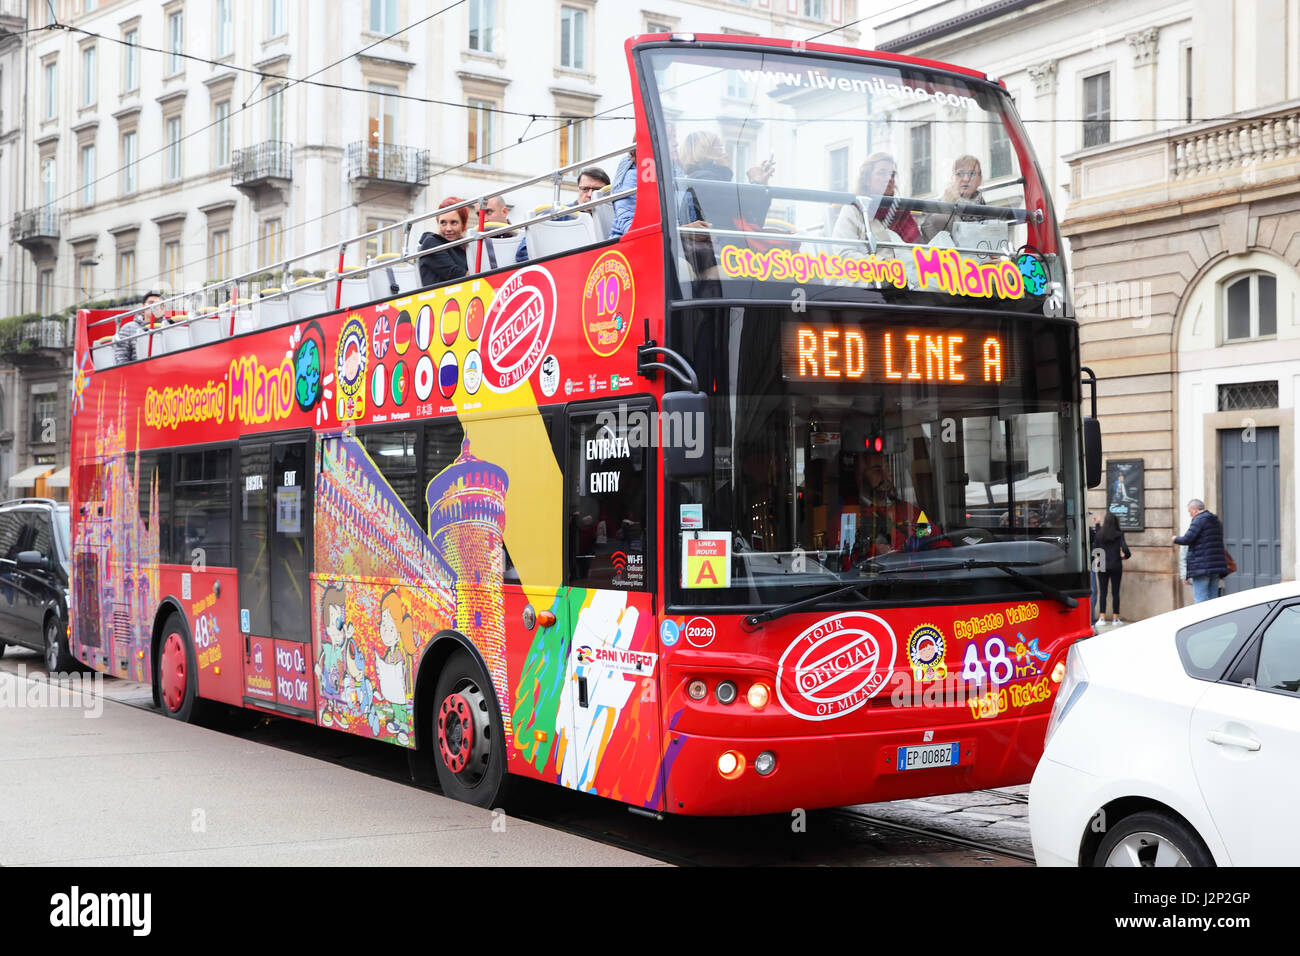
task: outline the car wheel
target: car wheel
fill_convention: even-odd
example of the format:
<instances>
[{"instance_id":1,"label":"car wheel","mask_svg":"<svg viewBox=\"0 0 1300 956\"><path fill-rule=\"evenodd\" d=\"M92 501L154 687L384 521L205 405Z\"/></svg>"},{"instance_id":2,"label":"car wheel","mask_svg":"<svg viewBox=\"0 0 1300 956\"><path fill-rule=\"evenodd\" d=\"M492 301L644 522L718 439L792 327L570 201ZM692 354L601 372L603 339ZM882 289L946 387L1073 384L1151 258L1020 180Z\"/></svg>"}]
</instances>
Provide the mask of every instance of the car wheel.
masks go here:
<instances>
[{"instance_id":1,"label":"car wheel","mask_svg":"<svg viewBox=\"0 0 1300 956\"><path fill-rule=\"evenodd\" d=\"M192 722L196 719L197 689L197 669L193 648L180 616L174 613L167 618L162 631L163 635L155 670L156 685L163 712L168 716L186 722Z\"/></svg>"},{"instance_id":2,"label":"car wheel","mask_svg":"<svg viewBox=\"0 0 1300 956\"><path fill-rule=\"evenodd\" d=\"M1123 818L1113 827L1099 846L1094 862L1095 867L1211 867L1216 864L1203 842L1187 824L1169 815L1160 812L1146 811Z\"/></svg>"},{"instance_id":3,"label":"car wheel","mask_svg":"<svg viewBox=\"0 0 1300 956\"><path fill-rule=\"evenodd\" d=\"M484 808L500 807L504 799L506 788L504 731L487 676L476 660L467 651L459 650L448 659L436 683L432 721L433 759L442 793L449 797Z\"/></svg>"},{"instance_id":4,"label":"car wheel","mask_svg":"<svg viewBox=\"0 0 1300 956\"><path fill-rule=\"evenodd\" d=\"M53 615L46 620L44 639L44 663L47 671L51 673L65 673L76 669L76 663L68 651L63 628L59 619Z\"/></svg>"}]
</instances>

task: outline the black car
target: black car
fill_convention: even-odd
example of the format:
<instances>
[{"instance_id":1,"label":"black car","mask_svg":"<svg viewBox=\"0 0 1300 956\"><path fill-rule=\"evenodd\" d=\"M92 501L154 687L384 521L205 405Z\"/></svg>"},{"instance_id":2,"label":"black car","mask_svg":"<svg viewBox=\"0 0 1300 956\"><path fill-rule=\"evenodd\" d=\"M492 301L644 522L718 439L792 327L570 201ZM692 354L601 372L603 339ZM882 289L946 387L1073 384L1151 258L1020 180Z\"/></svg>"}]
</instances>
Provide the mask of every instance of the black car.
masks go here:
<instances>
[{"instance_id":1,"label":"black car","mask_svg":"<svg viewBox=\"0 0 1300 956\"><path fill-rule=\"evenodd\" d=\"M68 649L70 545L69 505L48 499L24 498L0 503L0 655L8 643L42 651L47 669L51 671L69 671L77 666Z\"/></svg>"}]
</instances>

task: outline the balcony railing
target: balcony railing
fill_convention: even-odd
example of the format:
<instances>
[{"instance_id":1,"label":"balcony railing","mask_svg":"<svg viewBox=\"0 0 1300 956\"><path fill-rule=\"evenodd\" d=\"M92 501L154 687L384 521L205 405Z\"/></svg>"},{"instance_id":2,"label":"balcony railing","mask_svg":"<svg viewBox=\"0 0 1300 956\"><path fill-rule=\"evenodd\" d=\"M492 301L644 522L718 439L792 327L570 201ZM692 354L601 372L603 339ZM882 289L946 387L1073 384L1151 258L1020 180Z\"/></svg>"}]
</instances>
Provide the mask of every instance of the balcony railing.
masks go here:
<instances>
[{"instance_id":1,"label":"balcony railing","mask_svg":"<svg viewBox=\"0 0 1300 956\"><path fill-rule=\"evenodd\" d=\"M365 179L418 186L428 186L430 179L430 150L384 143L373 145L363 142L355 142L348 145L349 174L352 180Z\"/></svg>"},{"instance_id":2,"label":"balcony railing","mask_svg":"<svg viewBox=\"0 0 1300 956\"><path fill-rule=\"evenodd\" d=\"M57 241L60 235L60 209L50 206L42 206L18 212L14 218L11 231L13 240L21 243L26 242Z\"/></svg>"},{"instance_id":3,"label":"balcony railing","mask_svg":"<svg viewBox=\"0 0 1300 956\"><path fill-rule=\"evenodd\" d=\"M236 186L252 186L271 180L291 180L293 165L293 144L280 141L269 141L258 145L233 151L231 165L232 184Z\"/></svg>"},{"instance_id":4,"label":"balcony railing","mask_svg":"<svg viewBox=\"0 0 1300 956\"><path fill-rule=\"evenodd\" d=\"M0 356L14 365L40 365L57 364L58 359L50 353L70 348L69 320L59 317L0 319Z\"/></svg>"},{"instance_id":5,"label":"balcony railing","mask_svg":"<svg viewBox=\"0 0 1300 956\"><path fill-rule=\"evenodd\" d=\"M1145 203L1176 202L1201 193L1252 187L1278 181L1293 181L1300 170L1300 99L1229 117L1092 146L1064 157L1071 170L1071 217L1117 211Z\"/></svg>"}]
</instances>

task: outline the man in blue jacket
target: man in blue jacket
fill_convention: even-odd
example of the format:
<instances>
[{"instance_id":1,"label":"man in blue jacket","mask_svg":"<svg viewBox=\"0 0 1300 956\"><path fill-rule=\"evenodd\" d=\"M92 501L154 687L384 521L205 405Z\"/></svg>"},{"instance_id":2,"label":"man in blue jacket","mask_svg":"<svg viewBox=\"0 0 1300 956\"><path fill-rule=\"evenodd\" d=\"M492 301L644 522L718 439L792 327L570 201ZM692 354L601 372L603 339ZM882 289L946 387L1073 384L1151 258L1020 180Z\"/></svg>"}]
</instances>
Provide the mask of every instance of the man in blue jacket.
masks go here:
<instances>
[{"instance_id":1,"label":"man in blue jacket","mask_svg":"<svg viewBox=\"0 0 1300 956\"><path fill-rule=\"evenodd\" d=\"M1186 559L1186 579L1193 587L1194 603L1200 603L1217 597L1220 577L1227 573L1222 526L1217 516L1205 509L1204 501L1193 499L1188 504L1188 512L1191 517L1191 523L1186 533L1173 539L1174 543L1188 547Z\"/></svg>"}]
</instances>

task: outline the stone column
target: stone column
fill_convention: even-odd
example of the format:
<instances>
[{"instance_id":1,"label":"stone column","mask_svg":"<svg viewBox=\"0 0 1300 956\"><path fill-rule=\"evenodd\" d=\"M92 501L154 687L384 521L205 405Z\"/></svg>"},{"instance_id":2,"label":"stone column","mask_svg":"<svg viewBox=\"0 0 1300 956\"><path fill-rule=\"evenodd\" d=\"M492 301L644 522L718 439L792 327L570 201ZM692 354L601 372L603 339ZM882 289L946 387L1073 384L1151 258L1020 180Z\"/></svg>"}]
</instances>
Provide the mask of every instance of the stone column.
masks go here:
<instances>
[{"instance_id":1,"label":"stone column","mask_svg":"<svg viewBox=\"0 0 1300 956\"><path fill-rule=\"evenodd\" d=\"M1135 127L1125 123L1127 127L1122 134L1117 130L1117 139L1154 132L1156 128L1155 118L1157 114L1156 69L1159 27L1152 27L1126 36L1126 41L1132 49L1134 58L1134 85L1135 95L1130 115L1141 120ZM1120 118L1124 118L1124 113L1129 111L1119 105Z\"/></svg>"},{"instance_id":2,"label":"stone column","mask_svg":"<svg viewBox=\"0 0 1300 956\"><path fill-rule=\"evenodd\" d=\"M1058 166L1060 161L1057 146L1056 116L1057 60L1048 60L1028 66L1028 73L1034 84L1036 97L1036 118L1043 122L1029 125L1036 152L1045 166L1044 171L1050 196L1056 201L1057 197L1056 189L1060 181Z\"/></svg>"}]
</instances>

